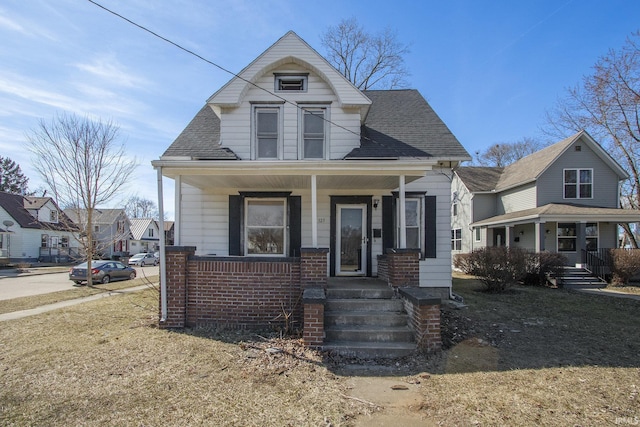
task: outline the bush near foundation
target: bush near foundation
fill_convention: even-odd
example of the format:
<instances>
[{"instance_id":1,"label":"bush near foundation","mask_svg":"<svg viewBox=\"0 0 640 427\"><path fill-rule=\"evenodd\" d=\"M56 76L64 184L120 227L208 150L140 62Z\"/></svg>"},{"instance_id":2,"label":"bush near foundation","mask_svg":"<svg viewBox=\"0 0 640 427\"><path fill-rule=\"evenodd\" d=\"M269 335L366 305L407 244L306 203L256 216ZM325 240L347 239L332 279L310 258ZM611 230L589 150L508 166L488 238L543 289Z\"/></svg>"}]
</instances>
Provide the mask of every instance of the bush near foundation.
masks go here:
<instances>
[{"instance_id":1,"label":"bush near foundation","mask_svg":"<svg viewBox=\"0 0 640 427\"><path fill-rule=\"evenodd\" d=\"M492 247L488 247L475 250L468 254L459 254L454 257L454 266L467 274L476 276L485 286L487 291L495 293L503 292L513 285L520 282L526 285L541 286L546 284L547 276L554 273L565 264L566 258L560 254L543 252L539 253L530 252L520 248Z\"/></svg>"},{"instance_id":2,"label":"bush near foundation","mask_svg":"<svg viewBox=\"0 0 640 427\"><path fill-rule=\"evenodd\" d=\"M611 249L612 269L612 284L618 286L627 285L632 278L640 273L640 250L636 249L628 250L630 249Z\"/></svg>"}]
</instances>

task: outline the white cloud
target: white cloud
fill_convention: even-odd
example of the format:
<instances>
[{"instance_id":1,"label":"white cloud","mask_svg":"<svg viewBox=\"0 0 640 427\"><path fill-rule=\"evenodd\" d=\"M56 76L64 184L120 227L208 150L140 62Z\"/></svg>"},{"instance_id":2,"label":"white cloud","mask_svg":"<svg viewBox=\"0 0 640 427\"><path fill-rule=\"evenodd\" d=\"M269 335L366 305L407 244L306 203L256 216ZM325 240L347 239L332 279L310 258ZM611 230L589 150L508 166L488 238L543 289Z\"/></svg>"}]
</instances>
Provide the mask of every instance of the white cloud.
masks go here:
<instances>
[{"instance_id":1,"label":"white cloud","mask_svg":"<svg viewBox=\"0 0 640 427\"><path fill-rule=\"evenodd\" d=\"M73 65L77 68L103 80L108 84L126 87L138 87L148 85L148 81L133 74L127 71L126 67L117 60L114 55L108 54L95 58L91 63L77 63Z\"/></svg>"}]
</instances>

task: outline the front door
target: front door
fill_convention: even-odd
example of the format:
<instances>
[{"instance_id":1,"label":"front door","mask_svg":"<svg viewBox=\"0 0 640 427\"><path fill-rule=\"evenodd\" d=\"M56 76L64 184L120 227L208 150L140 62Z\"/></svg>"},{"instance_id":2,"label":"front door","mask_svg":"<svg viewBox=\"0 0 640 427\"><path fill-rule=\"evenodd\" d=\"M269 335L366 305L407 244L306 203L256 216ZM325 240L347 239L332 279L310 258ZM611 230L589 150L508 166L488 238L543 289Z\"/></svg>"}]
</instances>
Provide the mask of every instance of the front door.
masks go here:
<instances>
[{"instance_id":1,"label":"front door","mask_svg":"<svg viewBox=\"0 0 640 427\"><path fill-rule=\"evenodd\" d=\"M336 248L335 255L336 275L348 276L365 275L367 270L366 262L367 260L367 236L366 229L367 207L365 204L346 204L336 206Z\"/></svg>"}]
</instances>

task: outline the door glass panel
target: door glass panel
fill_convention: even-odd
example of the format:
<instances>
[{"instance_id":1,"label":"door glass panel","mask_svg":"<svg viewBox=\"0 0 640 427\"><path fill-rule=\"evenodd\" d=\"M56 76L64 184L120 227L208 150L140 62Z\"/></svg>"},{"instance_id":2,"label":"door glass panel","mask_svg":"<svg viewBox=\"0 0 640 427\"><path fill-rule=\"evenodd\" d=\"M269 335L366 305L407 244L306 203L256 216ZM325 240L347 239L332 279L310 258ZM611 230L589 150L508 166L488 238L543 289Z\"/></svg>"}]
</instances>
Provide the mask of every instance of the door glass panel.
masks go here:
<instances>
[{"instance_id":1,"label":"door glass panel","mask_svg":"<svg viewBox=\"0 0 640 427\"><path fill-rule=\"evenodd\" d=\"M362 270L362 236L363 226L362 222L363 212L362 208L342 208L340 211L340 222L341 226L340 233L340 272L356 272Z\"/></svg>"}]
</instances>

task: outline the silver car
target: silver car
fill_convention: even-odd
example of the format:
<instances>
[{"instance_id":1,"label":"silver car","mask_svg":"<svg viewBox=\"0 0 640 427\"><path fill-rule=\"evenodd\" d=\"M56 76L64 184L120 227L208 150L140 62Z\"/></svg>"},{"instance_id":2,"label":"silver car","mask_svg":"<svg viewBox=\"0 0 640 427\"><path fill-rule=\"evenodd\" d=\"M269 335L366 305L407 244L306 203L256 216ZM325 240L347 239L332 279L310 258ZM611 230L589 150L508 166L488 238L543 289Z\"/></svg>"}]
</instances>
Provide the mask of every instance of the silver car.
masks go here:
<instances>
[{"instance_id":1,"label":"silver car","mask_svg":"<svg viewBox=\"0 0 640 427\"><path fill-rule=\"evenodd\" d=\"M92 282L107 284L111 281L122 280L132 280L136 278L136 270L117 261L93 260L92 263ZM87 263L85 262L73 267L69 271L69 279L73 281L77 284L87 281Z\"/></svg>"},{"instance_id":2,"label":"silver car","mask_svg":"<svg viewBox=\"0 0 640 427\"><path fill-rule=\"evenodd\" d=\"M152 253L138 253L129 258L128 264L131 265L141 266L152 265L158 265L159 261Z\"/></svg>"}]
</instances>

